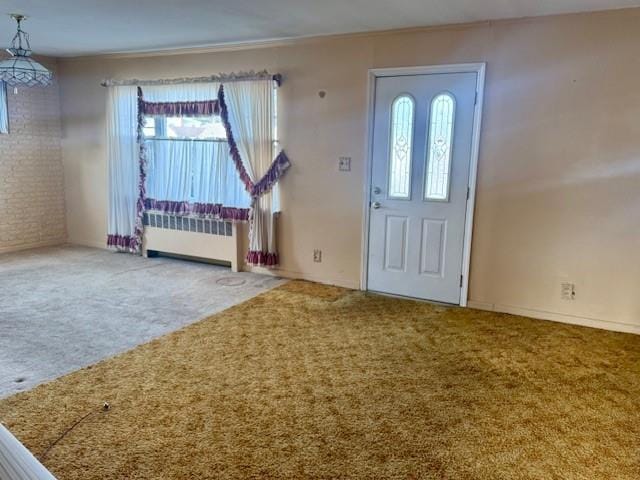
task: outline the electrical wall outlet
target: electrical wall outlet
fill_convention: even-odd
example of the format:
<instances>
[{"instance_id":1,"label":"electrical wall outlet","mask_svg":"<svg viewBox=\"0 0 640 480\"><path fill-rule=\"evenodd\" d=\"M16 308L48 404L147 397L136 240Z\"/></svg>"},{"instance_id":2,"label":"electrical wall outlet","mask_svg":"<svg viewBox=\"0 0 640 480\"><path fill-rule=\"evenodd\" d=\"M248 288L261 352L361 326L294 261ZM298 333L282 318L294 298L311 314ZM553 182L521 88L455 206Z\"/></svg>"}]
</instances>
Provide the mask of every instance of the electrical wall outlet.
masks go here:
<instances>
[{"instance_id":1,"label":"electrical wall outlet","mask_svg":"<svg viewBox=\"0 0 640 480\"><path fill-rule=\"evenodd\" d=\"M561 285L561 299L564 300L575 300L576 294L575 284L568 282L561 282L560 287Z\"/></svg>"},{"instance_id":2,"label":"electrical wall outlet","mask_svg":"<svg viewBox=\"0 0 640 480\"><path fill-rule=\"evenodd\" d=\"M339 157L339 171L343 171L346 172L351 171L351 157Z\"/></svg>"},{"instance_id":3,"label":"electrical wall outlet","mask_svg":"<svg viewBox=\"0 0 640 480\"><path fill-rule=\"evenodd\" d=\"M315 263L321 263L322 261L322 251L318 249L315 249L313 253L313 259Z\"/></svg>"}]
</instances>

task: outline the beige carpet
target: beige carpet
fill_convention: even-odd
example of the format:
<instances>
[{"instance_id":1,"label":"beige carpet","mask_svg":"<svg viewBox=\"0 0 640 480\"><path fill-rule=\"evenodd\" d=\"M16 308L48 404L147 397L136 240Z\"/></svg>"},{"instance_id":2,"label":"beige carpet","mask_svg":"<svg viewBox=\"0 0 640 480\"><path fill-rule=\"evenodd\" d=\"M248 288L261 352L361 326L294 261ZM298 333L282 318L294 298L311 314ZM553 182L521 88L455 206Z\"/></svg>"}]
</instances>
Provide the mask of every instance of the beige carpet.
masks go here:
<instances>
[{"instance_id":1,"label":"beige carpet","mask_svg":"<svg viewBox=\"0 0 640 480\"><path fill-rule=\"evenodd\" d=\"M0 419L37 455L41 455L70 426L89 411L98 412L103 401L111 402L111 411L92 415L72 430L49 451L43 461L60 480L272 478L551 479L640 479L640 337L472 310L438 307L423 303L387 298L302 282L291 282L213 317L111 359L0 402Z\"/></svg>"}]
</instances>

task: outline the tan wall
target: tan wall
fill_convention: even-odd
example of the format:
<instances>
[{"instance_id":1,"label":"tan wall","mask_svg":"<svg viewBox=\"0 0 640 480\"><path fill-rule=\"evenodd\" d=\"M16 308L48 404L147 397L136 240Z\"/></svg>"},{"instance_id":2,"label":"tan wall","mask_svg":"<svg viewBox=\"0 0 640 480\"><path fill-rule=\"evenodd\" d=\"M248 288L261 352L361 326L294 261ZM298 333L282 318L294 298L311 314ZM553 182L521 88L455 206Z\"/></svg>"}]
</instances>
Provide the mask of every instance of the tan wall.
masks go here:
<instances>
[{"instance_id":1,"label":"tan wall","mask_svg":"<svg viewBox=\"0 0 640 480\"><path fill-rule=\"evenodd\" d=\"M65 243L66 236L63 171L60 142L61 136L59 90L58 83L48 87L18 88L18 93L14 94L13 88L8 88L9 135L0 134L0 253L38 246ZM46 65L55 70L55 62L48 61Z\"/></svg>"},{"instance_id":2,"label":"tan wall","mask_svg":"<svg viewBox=\"0 0 640 480\"><path fill-rule=\"evenodd\" d=\"M591 319L630 325L640 332L640 207L640 50L640 9L414 31L300 41L281 46L214 53L150 56L143 58L87 58L61 61L64 159L68 210L68 229L72 242L104 246L106 218L105 91L98 83L104 78L150 78L198 75L261 68L285 74L286 80L281 90L281 133L293 166L282 183L283 212L280 234L283 274L358 287L361 264L362 193L364 184L368 68L486 61L488 65L469 298L474 305L586 323ZM578 284L575 301L560 301L560 281L565 278ZM337 157L345 155L354 158L351 173L337 172ZM323 263L312 263L313 248L323 249ZM323 100L317 95L320 89L328 93Z\"/></svg>"}]
</instances>

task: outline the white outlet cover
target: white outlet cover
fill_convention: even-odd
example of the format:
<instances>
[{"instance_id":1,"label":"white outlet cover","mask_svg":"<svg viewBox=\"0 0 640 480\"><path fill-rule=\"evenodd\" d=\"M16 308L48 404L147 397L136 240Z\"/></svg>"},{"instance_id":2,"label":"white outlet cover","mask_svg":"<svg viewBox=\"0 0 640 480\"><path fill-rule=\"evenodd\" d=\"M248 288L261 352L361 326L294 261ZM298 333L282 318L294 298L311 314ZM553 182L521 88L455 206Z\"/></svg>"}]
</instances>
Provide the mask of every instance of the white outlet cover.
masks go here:
<instances>
[{"instance_id":1,"label":"white outlet cover","mask_svg":"<svg viewBox=\"0 0 640 480\"><path fill-rule=\"evenodd\" d=\"M564 300L574 300L575 298L575 284L568 282L565 281L560 284L561 288L561 299Z\"/></svg>"}]
</instances>

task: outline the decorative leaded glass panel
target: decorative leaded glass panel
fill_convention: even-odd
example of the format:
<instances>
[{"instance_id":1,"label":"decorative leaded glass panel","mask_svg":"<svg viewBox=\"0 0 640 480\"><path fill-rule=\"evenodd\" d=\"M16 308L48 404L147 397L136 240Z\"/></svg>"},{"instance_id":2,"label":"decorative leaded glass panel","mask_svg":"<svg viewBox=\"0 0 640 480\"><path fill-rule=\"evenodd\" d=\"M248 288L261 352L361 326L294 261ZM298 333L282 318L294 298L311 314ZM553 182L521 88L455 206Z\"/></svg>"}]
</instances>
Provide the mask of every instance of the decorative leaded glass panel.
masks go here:
<instances>
[{"instance_id":1,"label":"decorative leaded glass panel","mask_svg":"<svg viewBox=\"0 0 640 480\"><path fill-rule=\"evenodd\" d=\"M427 166L425 180L425 191L424 196L426 200L447 201L449 197L450 174L455 110L455 99L450 93L445 93L437 95L432 102L429 126L429 142L427 146Z\"/></svg>"},{"instance_id":2,"label":"decorative leaded glass panel","mask_svg":"<svg viewBox=\"0 0 640 480\"><path fill-rule=\"evenodd\" d=\"M389 176L388 197L393 198L406 199L410 198L412 154L412 148L414 125L414 100L408 95L401 95L395 99L392 105L391 118L390 150L389 169Z\"/></svg>"}]
</instances>

